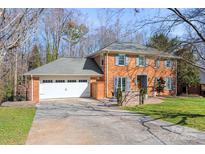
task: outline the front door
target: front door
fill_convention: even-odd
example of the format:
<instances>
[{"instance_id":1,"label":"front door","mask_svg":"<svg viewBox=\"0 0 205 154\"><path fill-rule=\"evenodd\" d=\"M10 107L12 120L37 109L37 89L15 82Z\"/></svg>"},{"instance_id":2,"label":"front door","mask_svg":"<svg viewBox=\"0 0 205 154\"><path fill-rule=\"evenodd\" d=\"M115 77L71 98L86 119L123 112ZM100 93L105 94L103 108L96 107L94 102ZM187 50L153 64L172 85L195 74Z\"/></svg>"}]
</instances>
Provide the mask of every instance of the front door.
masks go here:
<instances>
[{"instance_id":1,"label":"front door","mask_svg":"<svg viewBox=\"0 0 205 154\"><path fill-rule=\"evenodd\" d=\"M138 89L144 88L142 89L147 89L148 85L147 84L147 75L137 75L137 83Z\"/></svg>"}]
</instances>

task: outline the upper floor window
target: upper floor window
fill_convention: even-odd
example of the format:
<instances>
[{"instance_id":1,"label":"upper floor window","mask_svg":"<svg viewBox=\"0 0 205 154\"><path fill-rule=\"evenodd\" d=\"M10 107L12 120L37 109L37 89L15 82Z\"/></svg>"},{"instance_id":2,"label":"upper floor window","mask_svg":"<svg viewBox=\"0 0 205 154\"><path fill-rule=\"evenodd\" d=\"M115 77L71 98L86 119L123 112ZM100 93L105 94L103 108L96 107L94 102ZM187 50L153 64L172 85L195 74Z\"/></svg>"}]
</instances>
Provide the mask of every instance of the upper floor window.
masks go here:
<instances>
[{"instance_id":1,"label":"upper floor window","mask_svg":"<svg viewBox=\"0 0 205 154\"><path fill-rule=\"evenodd\" d=\"M155 62L155 67L158 68L160 67L160 59L156 59Z\"/></svg>"},{"instance_id":2,"label":"upper floor window","mask_svg":"<svg viewBox=\"0 0 205 154\"><path fill-rule=\"evenodd\" d=\"M166 60L165 61L165 67L170 68L174 65L173 64L172 60L168 59Z\"/></svg>"},{"instance_id":3,"label":"upper floor window","mask_svg":"<svg viewBox=\"0 0 205 154\"><path fill-rule=\"evenodd\" d=\"M124 54L120 54L116 55L116 65L118 65L122 66L127 65L128 61L128 56L127 56Z\"/></svg>"},{"instance_id":4,"label":"upper floor window","mask_svg":"<svg viewBox=\"0 0 205 154\"><path fill-rule=\"evenodd\" d=\"M142 56L138 56L136 59L136 62L137 66L146 66L147 62L146 57Z\"/></svg>"}]
</instances>

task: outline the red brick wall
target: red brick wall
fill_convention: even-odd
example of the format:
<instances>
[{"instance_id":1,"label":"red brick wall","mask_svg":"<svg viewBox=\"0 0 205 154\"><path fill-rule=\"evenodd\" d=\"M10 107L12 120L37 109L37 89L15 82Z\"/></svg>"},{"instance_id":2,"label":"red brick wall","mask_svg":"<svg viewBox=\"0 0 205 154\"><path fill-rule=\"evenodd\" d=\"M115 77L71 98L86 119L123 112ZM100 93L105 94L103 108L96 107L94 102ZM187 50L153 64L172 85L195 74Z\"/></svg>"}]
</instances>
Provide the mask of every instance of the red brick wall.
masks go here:
<instances>
[{"instance_id":1,"label":"red brick wall","mask_svg":"<svg viewBox=\"0 0 205 154\"><path fill-rule=\"evenodd\" d=\"M96 91L97 89L96 95L96 99L101 99L105 97L104 92L104 81L97 81L96 86Z\"/></svg>"},{"instance_id":2,"label":"red brick wall","mask_svg":"<svg viewBox=\"0 0 205 154\"><path fill-rule=\"evenodd\" d=\"M32 78L33 86L33 100L32 101L36 103L39 102L39 77L34 77Z\"/></svg>"},{"instance_id":3,"label":"red brick wall","mask_svg":"<svg viewBox=\"0 0 205 154\"><path fill-rule=\"evenodd\" d=\"M155 62L155 58L150 57L148 58L147 56L149 63L148 61L148 66L144 67L142 67L136 66L136 55L130 55L129 57L129 61L127 66L119 66L115 65L115 54L109 54L108 59L108 97L111 97L114 89L114 77L119 76L125 77L129 77L131 80L131 90L138 90L138 89L135 83L135 79L137 75L145 74L148 78L148 95L152 97L153 93L154 81L155 77L174 77L175 80L176 78L176 61L174 61L174 67L170 69L165 67L164 64L164 60L161 60L160 64L160 68L158 68L158 69L154 67ZM176 94L176 90L164 90L164 94L163 92L162 95L167 95ZM105 66L104 77L106 78L106 57L105 60ZM105 93L106 91L106 79L105 80Z\"/></svg>"},{"instance_id":4,"label":"red brick wall","mask_svg":"<svg viewBox=\"0 0 205 154\"><path fill-rule=\"evenodd\" d=\"M96 79L98 78L93 79L95 78L91 78L91 97L98 99L100 99L105 97L104 90L104 80L102 78Z\"/></svg>"}]
</instances>

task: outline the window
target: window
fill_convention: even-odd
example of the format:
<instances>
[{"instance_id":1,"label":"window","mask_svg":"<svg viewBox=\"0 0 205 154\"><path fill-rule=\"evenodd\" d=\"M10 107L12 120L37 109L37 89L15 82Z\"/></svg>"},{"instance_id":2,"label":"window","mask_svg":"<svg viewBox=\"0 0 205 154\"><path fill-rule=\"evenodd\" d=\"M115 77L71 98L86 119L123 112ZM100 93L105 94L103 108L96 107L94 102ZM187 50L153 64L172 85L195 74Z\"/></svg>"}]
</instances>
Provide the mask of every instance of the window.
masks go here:
<instances>
[{"instance_id":1,"label":"window","mask_svg":"<svg viewBox=\"0 0 205 154\"><path fill-rule=\"evenodd\" d=\"M87 80L79 80L79 82L87 82Z\"/></svg>"},{"instance_id":2,"label":"window","mask_svg":"<svg viewBox=\"0 0 205 154\"><path fill-rule=\"evenodd\" d=\"M165 60L165 65L167 68L171 68L172 66L172 60Z\"/></svg>"},{"instance_id":3,"label":"window","mask_svg":"<svg viewBox=\"0 0 205 154\"><path fill-rule=\"evenodd\" d=\"M173 89L173 79L171 77L167 77L166 79L165 77L165 83L166 89L171 90Z\"/></svg>"},{"instance_id":4,"label":"window","mask_svg":"<svg viewBox=\"0 0 205 154\"><path fill-rule=\"evenodd\" d=\"M56 80L56 83L64 83L66 81L64 80Z\"/></svg>"},{"instance_id":5,"label":"window","mask_svg":"<svg viewBox=\"0 0 205 154\"><path fill-rule=\"evenodd\" d=\"M126 81L125 77L118 77L117 89L118 88L120 87L122 91L125 91L126 87Z\"/></svg>"},{"instance_id":6,"label":"window","mask_svg":"<svg viewBox=\"0 0 205 154\"><path fill-rule=\"evenodd\" d=\"M137 66L146 66L146 58L143 56L138 56L136 60Z\"/></svg>"},{"instance_id":7,"label":"window","mask_svg":"<svg viewBox=\"0 0 205 154\"><path fill-rule=\"evenodd\" d=\"M128 64L128 56L124 54L119 54L115 56L115 64L120 66L124 66Z\"/></svg>"},{"instance_id":8,"label":"window","mask_svg":"<svg viewBox=\"0 0 205 154\"><path fill-rule=\"evenodd\" d=\"M118 65L125 65L125 55L123 55L119 54L118 57Z\"/></svg>"},{"instance_id":9,"label":"window","mask_svg":"<svg viewBox=\"0 0 205 154\"><path fill-rule=\"evenodd\" d=\"M52 83L54 81L50 80L43 80L43 83Z\"/></svg>"},{"instance_id":10,"label":"window","mask_svg":"<svg viewBox=\"0 0 205 154\"><path fill-rule=\"evenodd\" d=\"M155 67L158 68L160 67L160 59L156 59L155 62Z\"/></svg>"},{"instance_id":11,"label":"window","mask_svg":"<svg viewBox=\"0 0 205 154\"><path fill-rule=\"evenodd\" d=\"M125 91L130 89L130 82L128 78L124 77L115 77L115 84L114 89L115 87L115 92L117 92L117 89L120 88L121 88L122 91Z\"/></svg>"},{"instance_id":12,"label":"window","mask_svg":"<svg viewBox=\"0 0 205 154\"><path fill-rule=\"evenodd\" d=\"M76 80L67 80L68 83L72 83L77 81Z\"/></svg>"}]
</instances>

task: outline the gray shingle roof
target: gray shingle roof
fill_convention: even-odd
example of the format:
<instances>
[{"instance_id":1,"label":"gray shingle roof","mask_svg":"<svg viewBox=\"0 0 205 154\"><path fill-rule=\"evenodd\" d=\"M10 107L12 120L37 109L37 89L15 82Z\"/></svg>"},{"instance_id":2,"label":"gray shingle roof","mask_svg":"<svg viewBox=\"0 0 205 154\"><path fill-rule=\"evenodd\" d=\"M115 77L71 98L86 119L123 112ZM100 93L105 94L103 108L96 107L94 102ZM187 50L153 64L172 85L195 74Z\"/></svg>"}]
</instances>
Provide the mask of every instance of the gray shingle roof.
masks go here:
<instances>
[{"instance_id":1,"label":"gray shingle roof","mask_svg":"<svg viewBox=\"0 0 205 154\"><path fill-rule=\"evenodd\" d=\"M156 49L144 46L136 43L130 42L116 42L114 43L113 43L102 49L96 52L89 55L88 56L88 57L92 57L94 55L100 53L104 51L114 52L116 53L135 54L150 55L162 57L173 58L180 58L169 53L166 53L162 51L160 51Z\"/></svg>"},{"instance_id":2,"label":"gray shingle roof","mask_svg":"<svg viewBox=\"0 0 205 154\"><path fill-rule=\"evenodd\" d=\"M94 60L90 58L61 58L54 61L52 62L30 71L24 74L25 75L92 75L102 75L103 73Z\"/></svg>"}]
</instances>

